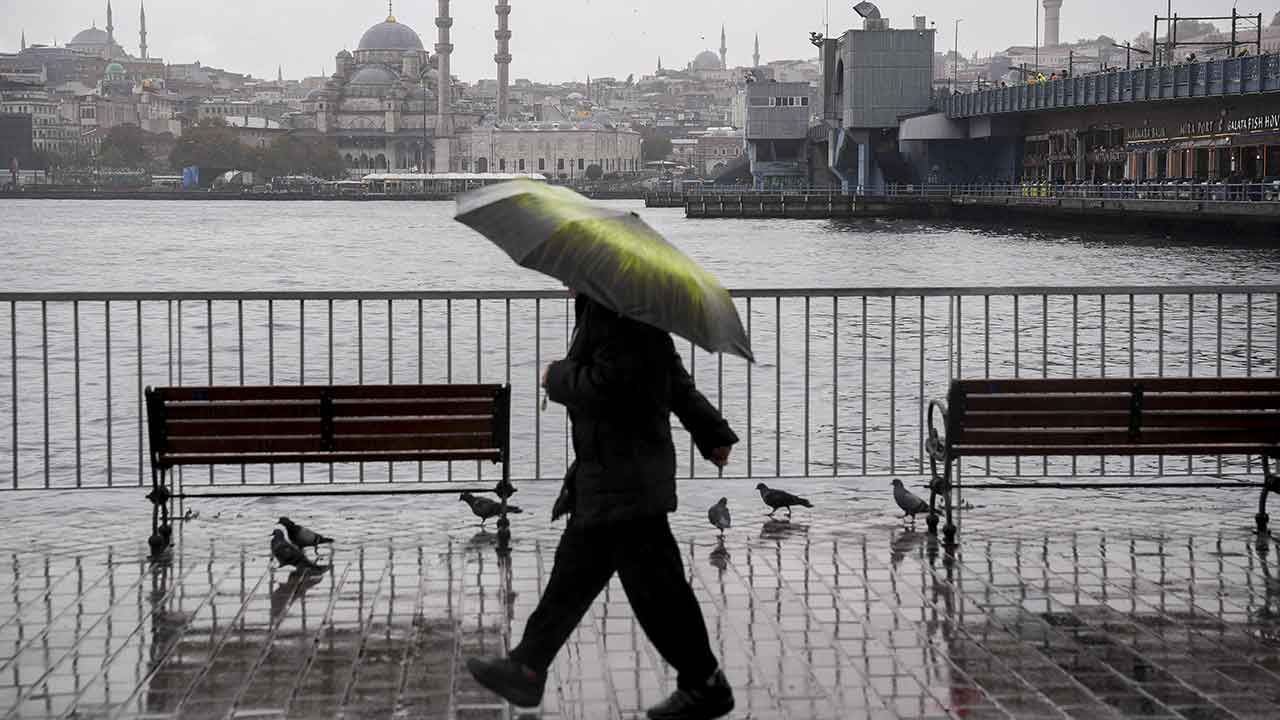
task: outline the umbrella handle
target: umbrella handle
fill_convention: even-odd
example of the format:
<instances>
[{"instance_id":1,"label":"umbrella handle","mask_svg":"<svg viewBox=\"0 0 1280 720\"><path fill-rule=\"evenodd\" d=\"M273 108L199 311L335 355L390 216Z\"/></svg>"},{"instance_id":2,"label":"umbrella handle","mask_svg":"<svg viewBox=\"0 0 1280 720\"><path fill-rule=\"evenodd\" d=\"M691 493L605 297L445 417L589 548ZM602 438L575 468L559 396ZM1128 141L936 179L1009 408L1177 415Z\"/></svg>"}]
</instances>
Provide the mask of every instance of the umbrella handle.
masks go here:
<instances>
[{"instance_id":1,"label":"umbrella handle","mask_svg":"<svg viewBox=\"0 0 1280 720\"><path fill-rule=\"evenodd\" d=\"M548 394L544 391L543 397L541 403L541 410L545 412L547 408L548 404Z\"/></svg>"}]
</instances>

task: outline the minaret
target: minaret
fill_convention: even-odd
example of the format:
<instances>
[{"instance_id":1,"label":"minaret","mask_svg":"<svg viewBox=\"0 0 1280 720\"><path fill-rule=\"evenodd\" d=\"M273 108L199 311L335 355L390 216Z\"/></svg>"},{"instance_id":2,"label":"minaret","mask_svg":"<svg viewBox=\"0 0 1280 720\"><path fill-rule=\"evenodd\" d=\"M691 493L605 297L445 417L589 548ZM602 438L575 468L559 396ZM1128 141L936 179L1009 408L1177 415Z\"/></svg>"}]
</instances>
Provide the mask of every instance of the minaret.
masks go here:
<instances>
[{"instance_id":1,"label":"minaret","mask_svg":"<svg viewBox=\"0 0 1280 720\"><path fill-rule=\"evenodd\" d=\"M1064 0L1043 0L1043 6L1045 11L1044 30L1044 42L1045 46L1057 46L1060 42L1060 9Z\"/></svg>"},{"instance_id":2,"label":"minaret","mask_svg":"<svg viewBox=\"0 0 1280 720\"><path fill-rule=\"evenodd\" d=\"M498 41L497 52L494 57L497 64L498 84L497 115L499 122L505 119L508 113L509 73L509 68L512 58L510 51L509 42L512 34L509 28L508 22L510 11L509 0L498 0L495 8L498 21L498 28L495 32L495 37Z\"/></svg>"},{"instance_id":3,"label":"minaret","mask_svg":"<svg viewBox=\"0 0 1280 720\"><path fill-rule=\"evenodd\" d=\"M451 108L451 83L450 60L454 47L451 43L450 32L453 22L450 13L450 0L439 0L436 22L438 30L438 39L435 49L437 56L437 132L446 132L446 118Z\"/></svg>"},{"instance_id":4,"label":"minaret","mask_svg":"<svg viewBox=\"0 0 1280 720\"><path fill-rule=\"evenodd\" d=\"M115 43L114 38L114 32L112 14L112 9L110 0L108 0L106 12L106 29L108 36L108 47L107 49L108 59L113 51Z\"/></svg>"},{"instance_id":5,"label":"minaret","mask_svg":"<svg viewBox=\"0 0 1280 720\"><path fill-rule=\"evenodd\" d=\"M145 7L144 3L140 2L140 53L143 60L148 59L146 20Z\"/></svg>"},{"instance_id":6,"label":"minaret","mask_svg":"<svg viewBox=\"0 0 1280 720\"><path fill-rule=\"evenodd\" d=\"M23 30L21 34L21 51L25 51L26 49L25 30Z\"/></svg>"},{"instance_id":7,"label":"minaret","mask_svg":"<svg viewBox=\"0 0 1280 720\"><path fill-rule=\"evenodd\" d=\"M279 85L283 85L284 79L283 81L282 66L278 64L278 71L277 82Z\"/></svg>"},{"instance_id":8,"label":"minaret","mask_svg":"<svg viewBox=\"0 0 1280 720\"><path fill-rule=\"evenodd\" d=\"M759 38L758 33L755 36L753 56L753 67L760 67L760 57Z\"/></svg>"},{"instance_id":9,"label":"minaret","mask_svg":"<svg viewBox=\"0 0 1280 720\"><path fill-rule=\"evenodd\" d=\"M727 49L725 29L724 25L722 25L720 50L721 68L722 70L727 69Z\"/></svg>"},{"instance_id":10,"label":"minaret","mask_svg":"<svg viewBox=\"0 0 1280 720\"><path fill-rule=\"evenodd\" d=\"M659 55L657 59L657 73L661 73L663 69L662 64L661 56Z\"/></svg>"}]
</instances>

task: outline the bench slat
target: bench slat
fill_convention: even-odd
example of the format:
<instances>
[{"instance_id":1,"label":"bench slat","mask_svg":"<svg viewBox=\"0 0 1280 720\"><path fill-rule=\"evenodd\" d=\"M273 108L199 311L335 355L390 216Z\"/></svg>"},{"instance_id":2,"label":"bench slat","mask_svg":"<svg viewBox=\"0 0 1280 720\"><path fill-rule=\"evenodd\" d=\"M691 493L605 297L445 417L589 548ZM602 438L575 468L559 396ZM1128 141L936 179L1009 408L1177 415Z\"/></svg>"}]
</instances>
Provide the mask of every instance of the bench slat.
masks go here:
<instances>
[{"instance_id":1,"label":"bench slat","mask_svg":"<svg viewBox=\"0 0 1280 720\"><path fill-rule=\"evenodd\" d=\"M1225 444L1201 443L1197 444L1105 445L1098 444L1078 445L952 445L950 449L952 457L1013 456L1089 456L1112 455L1121 456L1136 455L1259 455L1264 449L1257 443Z\"/></svg>"},{"instance_id":2,"label":"bench slat","mask_svg":"<svg viewBox=\"0 0 1280 720\"><path fill-rule=\"evenodd\" d=\"M167 420L299 418L317 418L321 415L319 400L311 401L285 400L281 401L226 401L165 403L165 412ZM440 399L436 400L381 400L362 402L352 400L334 401L334 417L461 416L491 415L495 407L492 400Z\"/></svg>"},{"instance_id":3,"label":"bench slat","mask_svg":"<svg viewBox=\"0 0 1280 720\"><path fill-rule=\"evenodd\" d=\"M318 400L327 392L334 400L353 399L454 399L461 398L492 399L503 387L489 384L455 385L394 385L336 385L332 386L316 385L226 386L208 387L188 386L163 388L163 397L166 402L197 401L295 400Z\"/></svg>"},{"instance_id":4,"label":"bench slat","mask_svg":"<svg viewBox=\"0 0 1280 720\"><path fill-rule=\"evenodd\" d=\"M1256 446L1280 443L1280 428L1273 427L1264 429L1208 428L1189 428L1148 430L1144 428L1135 437L1130 437L1127 431L1084 428L1061 428L1035 429L1023 428L1015 430L998 429L964 430L955 440L958 444L974 446L993 445L1067 446L1090 444L1115 445L1186 445L1203 443L1210 444L1252 444Z\"/></svg>"},{"instance_id":5,"label":"bench slat","mask_svg":"<svg viewBox=\"0 0 1280 720\"><path fill-rule=\"evenodd\" d=\"M1142 385L1146 393L1181 392L1280 392L1280 377L1159 377L1155 378L1058 378L974 379L958 380L953 384L958 386L967 394L1032 393L1129 392L1136 381Z\"/></svg>"},{"instance_id":6,"label":"bench slat","mask_svg":"<svg viewBox=\"0 0 1280 720\"><path fill-rule=\"evenodd\" d=\"M962 431L974 428L1017 428L1034 427L1057 428L1081 427L1129 429L1130 415L1129 411L1110 411L1041 410L1015 412L993 411L974 411L964 414ZM1262 409L1251 411L1226 411L1144 410L1141 415L1141 428L1144 432L1152 428L1177 427L1267 428L1280 424L1280 412Z\"/></svg>"},{"instance_id":7,"label":"bench slat","mask_svg":"<svg viewBox=\"0 0 1280 720\"><path fill-rule=\"evenodd\" d=\"M162 454L159 458L160 464L173 466L182 465L235 465L313 463L328 464L358 462L409 462L422 461L426 462L483 460L498 462L502 460L501 451L492 449L446 449L442 450L362 452L296 452L241 454L199 453L179 454Z\"/></svg>"},{"instance_id":8,"label":"bench slat","mask_svg":"<svg viewBox=\"0 0 1280 720\"><path fill-rule=\"evenodd\" d=\"M370 418L335 418L334 423L334 435L350 434L376 435L380 434L493 433L493 417L488 415L430 416L395 418L378 417ZM311 418L181 420L171 421L167 426L168 438L173 439L187 437L237 437L307 435L319 436L323 432L319 416Z\"/></svg>"},{"instance_id":9,"label":"bench slat","mask_svg":"<svg viewBox=\"0 0 1280 720\"><path fill-rule=\"evenodd\" d=\"M1054 394L1028 393L1024 394L972 395L964 397L964 411L1013 411L1064 410L1088 411L1097 410L1128 411L1131 401L1130 394L1106 393ZM1195 410L1280 409L1280 393L1259 393L1228 392L1202 395L1183 393L1146 394L1142 403L1143 411L1154 410Z\"/></svg>"},{"instance_id":10,"label":"bench slat","mask_svg":"<svg viewBox=\"0 0 1280 720\"><path fill-rule=\"evenodd\" d=\"M231 454L240 453L253 454L283 452L325 452L322 436L290 436L191 437L170 437L165 450L166 454L210 453ZM448 434L354 435L334 436L332 451L343 452L394 450L411 450L494 449L492 433L455 433Z\"/></svg>"}]
</instances>

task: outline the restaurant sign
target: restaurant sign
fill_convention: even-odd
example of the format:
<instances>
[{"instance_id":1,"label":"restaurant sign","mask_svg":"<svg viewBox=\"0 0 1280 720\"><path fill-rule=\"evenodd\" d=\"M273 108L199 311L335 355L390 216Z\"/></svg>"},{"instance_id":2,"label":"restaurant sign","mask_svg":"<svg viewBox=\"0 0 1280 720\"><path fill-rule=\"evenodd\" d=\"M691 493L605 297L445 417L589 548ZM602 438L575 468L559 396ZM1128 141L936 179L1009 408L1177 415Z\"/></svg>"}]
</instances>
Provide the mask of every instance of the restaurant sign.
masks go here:
<instances>
[{"instance_id":1,"label":"restaurant sign","mask_svg":"<svg viewBox=\"0 0 1280 720\"><path fill-rule=\"evenodd\" d=\"M1280 112L1239 118L1217 118L1184 122L1172 137L1197 137L1216 135L1260 132L1280 130ZM1126 141L1133 142L1163 140L1171 137L1167 128L1163 127L1144 126L1125 130Z\"/></svg>"}]
</instances>

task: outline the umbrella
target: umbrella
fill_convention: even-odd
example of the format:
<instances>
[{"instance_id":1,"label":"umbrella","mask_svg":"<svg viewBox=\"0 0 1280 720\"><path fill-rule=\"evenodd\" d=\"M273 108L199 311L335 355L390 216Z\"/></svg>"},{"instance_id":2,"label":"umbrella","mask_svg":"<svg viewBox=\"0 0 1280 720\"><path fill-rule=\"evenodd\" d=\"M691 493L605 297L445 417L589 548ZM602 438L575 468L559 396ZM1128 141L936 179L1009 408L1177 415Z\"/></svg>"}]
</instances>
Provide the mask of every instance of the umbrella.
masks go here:
<instances>
[{"instance_id":1,"label":"umbrella","mask_svg":"<svg viewBox=\"0 0 1280 720\"><path fill-rule=\"evenodd\" d=\"M597 205L569 189L525 180L515 180L482 188L458 197L456 219L486 236L522 266L545 273L619 313L683 337L710 352L726 352L754 361L750 345L732 298L715 277L687 257L633 213Z\"/></svg>"}]
</instances>

